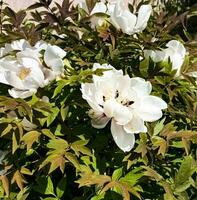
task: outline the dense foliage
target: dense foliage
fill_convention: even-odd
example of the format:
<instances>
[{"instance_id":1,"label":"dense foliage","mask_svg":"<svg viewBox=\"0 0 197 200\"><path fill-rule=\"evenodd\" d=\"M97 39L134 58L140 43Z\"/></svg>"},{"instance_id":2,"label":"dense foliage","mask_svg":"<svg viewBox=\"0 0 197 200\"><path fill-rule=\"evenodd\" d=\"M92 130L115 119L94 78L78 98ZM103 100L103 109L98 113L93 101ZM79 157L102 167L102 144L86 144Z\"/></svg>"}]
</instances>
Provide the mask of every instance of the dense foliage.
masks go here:
<instances>
[{"instance_id":1,"label":"dense foliage","mask_svg":"<svg viewBox=\"0 0 197 200\"><path fill-rule=\"evenodd\" d=\"M70 199L75 200L108 200L133 199L196 200L197 190L197 95L195 74L197 70L197 7L190 2L168 1L164 4L152 2L152 13L145 29L134 34L126 34L123 29L118 29L108 19L99 26L91 26L95 18L107 18L108 13L98 13L90 14L97 0L86 0L87 10L79 6L72 6L68 0L64 0L62 5L56 4L51 7L51 0L40 0L39 2L17 13L2 3L0 18L0 43L2 48L7 43L21 39L25 39L33 46L40 40L59 47L67 53L63 61L64 71L57 79L51 79L44 87L39 87L33 95L27 98L13 98L9 91L15 85L1 84L0 97L0 162L1 166L0 177L0 198L7 200L35 200L39 199L50 200ZM92 127L91 120L88 114L90 107L82 97L81 88L82 83L92 83L92 76L102 76L106 71L102 69L92 70L93 63L110 64L116 69L121 70L130 77L141 77L152 84L152 95L158 96L167 103L168 108L163 111L163 116L157 121L145 123L148 131L144 133L135 134L136 139L134 148L128 152L124 152L117 146L112 137L109 123L104 129L96 129ZM173 67L173 60L170 56L163 61L155 62L153 58L145 56L144 49L151 50L158 50L167 49L166 44L172 40L178 40L183 44L187 52L179 75ZM134 1L133 5L129 4L129 9L133 12L138 10L141 4L146 4L150 2ZM44 66L48 69L48 59L41 58ZM19 50L14 50L14 55Z\"/></svg>"}]
</instances>

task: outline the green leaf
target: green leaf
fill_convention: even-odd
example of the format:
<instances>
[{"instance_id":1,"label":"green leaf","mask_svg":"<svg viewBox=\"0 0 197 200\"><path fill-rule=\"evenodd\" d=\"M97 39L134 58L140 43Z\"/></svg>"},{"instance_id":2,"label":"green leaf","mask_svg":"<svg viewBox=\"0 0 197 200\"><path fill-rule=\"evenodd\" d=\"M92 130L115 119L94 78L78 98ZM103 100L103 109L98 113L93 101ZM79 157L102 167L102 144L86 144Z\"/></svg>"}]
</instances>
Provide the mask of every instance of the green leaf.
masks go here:
<instances>
[{"instance_id":1,"label":"green leaf","mask_svg":"<svg viewBox=\"0 0 197 200\"><path fill-rule=\"evenodd\" d=\"M81 154L92 156L91 151L90 149L85 146L89 141L87 140L78 140L80 141L75 141L77 142L72 143L71 147L75 152L76 155L79 156L79 152L83 153Z\"/></svg>"},{"instance_id":2,"label":"green leaf","mask_svg":"<svg viewBox=\"0 0 197 200\"><path fill-rule=\"evenodd\" d=\"M183 161L180 167L178 172L175 177L175 190L178 190L180 193L180 191L184 191L185 189L189 187L192 182L191 183L190 178L195 171L196 167L196 165L194 161L193 160L192 156L186 156Z\"/></svg>"},{"instance_id":3,"label":"green leaf","mask_svg":"<svg viewBox=\"0 0 197 200\"><path fill-rule=\"evenodd\" d=\"M62 150L62 151L66 149L67 147L68 149L68 142L65 140L58 138L59 139L53 138L55 139L51 139L47 145L48 148L53 149Z\"/></svg>"},{"instance_id":4,"label":"green leaf","mask_svg":"<svg viewBox=\"0 0 197 200\"><path fill-rule=\"evenodd\" d=\"M26 187L18 193L16 199L19 200L26 200L28 198L29 194L29 189L30 188Z\"/></svg>"},{"instance_id":5,"label":"green leaf","mask_svg":"<svg viewBox=\"0 0 197 200\"><path fill-rule=\"evenodd\" d=\"M43 177L38 177L37 181L38 185L34 186L34 190L42 194L51 195L55 195L54 193L54 189L52 181L50 177L49 176L47 177L41 176Z\"/></svg>"},{"instance_id":6,"label":"green leaf","mask_svg":"<svg viewBox=\"0 0 197 200\"><path fill-rule=\"evenodd\" d=\"M73 154L69 152L66 152L64 155L68 161L69 161L73 164L76 169L80 169L80 165L78 159L77 161L77 157Z\"/></svg>"},{"instance_id":7,"label":"green leaf","mask_svg":"<svg viewBox=\"0 0 197 200\"><path fill-rule=\"evenodd\" d=\"M64 193L66 188L67 180L66 176L62 178L59 182L56 188L56 193L58 198L61 198L62 197Z\"/></svg>"},{"instance_id":8,"label":"green leaf","mask_svg":"<svg viewBox=\"0 0 197 200\"><path fill-rule=\"evenodd\" d=\"M144 59L144 60L140 62L140 68L139 66L140 72L141 72L143 76L147 76L147 72L149 65L149 59L148 58Z\"/></svg>"},{"instance_id":9,"label":"green leaf","mask_svg":"<svg viewBox=\"0 0 197 200\"><path fill-rule=\"evenodd\" d=\"M120 182L125 182L129 183L130 186L135 186L138 182L138 180L144 176L144 170L143 172L141 167L137 167L139 168L136 168L125 175L125 176L120 179Z\"/></svg>"},{"instance_id":10,"label":"green leaf","mask_svg":"<svg viewBox=\"0 0 197 200\"><path fill-rule=\"evenodd\" d=\"M163 178L158 172L151 168L147 166L142 166L142 169L143 167L146 171L145 170L144 175L152 178L156 180L157 181L161 181Z\"/></svg>"},{"instance_id":11,"label":"green leaf","mask_svg":"<svg viewBox=\"0 0 197 200\"><path fill-rule=\"evenodd\" d=\"M66 118L69 110L69 106L64 107L64 104L63 106L62 104L61 109L60 111L62 120L65 121Z\"/></svg>"},{"instance_id":12,"label":"green leaf","mask_svg":"<svg viewBox=\"0 0 197 200\"><path fill-rule=\"evenodd\" d=\"M55 107L51 109L52 114L51 112L47 118L47 127L54 121L59 113L59 108Z\"/></svg>"},{"instance_id":13,"label":"green leaf","mask_svg":"<svg viewBox=\"0 0 197 200\"><path fill-rule=\"evenodd\" d=\"M63 88L70 83L69 82L68 80L60 80L60 82L59 80L57 84L59 85L55 88L55 90L52 98L56 97L57 95L61 93Z\"/></svg>"},{"instance_id":14,"label":"green leaf","mask_svg":"<svg viewBox=\"0 0 197 200\"><path fill-rule=\"evenodd\" d=\"M123 171L122 167L117 169L113 172L112 177L113 182L114 181L119 180L122 175Z\"/></svg>"},{"instance_id":15,"label":"green leaf","mask_svg":"<svg viewBox=\"0 0 197 200\"><path fill-rule=\"evenodd\" d=\"M188 180L177 186L176 185L175 191L176 193L180 193L183 192L189 188L192 183L190 179Z\"/></svg>"},{"instance_id":16,"label":"green leaf","mask_svg":"<svg viewBox=\"0 0 197 200\"><path fill-rule=\"evenodd\" d=\"M55 135L53 135L53 133L48 129L42 129L42 134L43 134L48 137L52 139L56 138L55 137Z\"/></svg>"},{"instance_id":17,"label":"green leaf","mask_svg":"<svg viewBox=\"0 0 197 200\"><path fill-rule=\"evenodd\" d=\"M18 148L18 145L15 133L13 131L12 140L12 153L13 155Z\"/></svg>"},{"instance_id":18,"label":"green leaf","mask_svg":"<svg viewBox=\"0 0 197 200\"><path fill-rule=\"evenodd\" d=\"M13 128L11 124L8 124L6 128L5 128L1 134L1 137L5 135L11 131L12 129Z\"/></svg>"},{"instance_id":19,"label":"green leaf","mask_svg":"<svg viewBox=\"0 0 197 200\"><path fill-rule=\"evenodd\" d=\"M103 194L100 194L91 198L90 200L103 200L105 195L105 193L101 193Z\"/></svg>"},{"instance_id":20,"label":"green leaf","mask_svg":"<svg viewBox=\"0 0 197 200\"><path fill-rule=\"evenodd\" d=\"M163 129L164 125L165 118L163 119L156 124L154 128L154 133L153 134L154 136L158 135L161 131Z\"/></svg>"}]
</instances>

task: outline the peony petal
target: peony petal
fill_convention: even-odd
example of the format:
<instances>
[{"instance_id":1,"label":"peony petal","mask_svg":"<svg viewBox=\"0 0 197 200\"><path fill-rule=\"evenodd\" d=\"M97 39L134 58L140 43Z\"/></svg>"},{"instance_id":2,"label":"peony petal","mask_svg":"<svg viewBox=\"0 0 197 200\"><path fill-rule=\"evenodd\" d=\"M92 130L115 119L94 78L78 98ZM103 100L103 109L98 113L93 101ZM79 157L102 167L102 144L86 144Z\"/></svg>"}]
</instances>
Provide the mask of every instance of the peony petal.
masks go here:
<instances>
[{"instance_id":1,"label":"peony petal","mask_svg":"<svg viewBox=\"0 0 197 200\"><path fill-rule=\"evenodd\" d=\"M111 126L111 132L114 140L118 147L125 152L127 152L131 150L134 146L135 142L135 138L134 134L127 133L123 128L123 126L116 124L115 120L112 119Z\"/></svg>"},{"instance_id":2,"label":"peony petal","mask_svg":"<svg viewBox=\"0 0 197 200\"><path fill-rule=\"evenodd\" d=\"M20 90L25 90L26 88L23 83L21 79L17 76L15 72L8 71L4 73L5 77L6 80L8 84Z\"/></svg>"},{"instance_id":3,"label":"peony petal","mask_svg":"<svg viewBox=\"0 0 197 200\"><path fill-rule=\"evenodd\" d=\"M139 10L138 13L137 22L135 27L135 31L137 32L141 32L142 31L146 28L148 20L149 20L152 10L152 9L151 5L142 5Z\"/></svg>"},{"instance_id":4,"label":"peony petal","mask_svg":"<svg viewBox=\"0 0 197 200\"><path fill-rule=\"evenodd\" d=\"M181 56L184 57L185 57L186 53L186 50L183 44L180 42L176 40L172 40L170 41L165 45L169 48L172 49Z\"/></svg>"},{"instance_id":5,"label":"peony petal","mask_svg":"<svg viewBox=\"0 0 197 200\"><path fill-rule=\"evenodd\" d=\"M148 95L151 93L152 87L151 83L149 81L145 81L144 79L137 77L135 78L131 78L130 80L130 84L133 90L136 91L137 95L141 96Z\"/></svg>"},{"instance_id":6,"label":"peony petal","mask_svg":"<svg viewBox=\"0 0 197 200\"><path fill-rule=\"evenodd\" d=\"M164 61L166 57L166 53L163 51L157 50L153 51L155 50L144 50L144 56L146 57L150 57L153 61L153 62L157 63L158 62Z\"/></svg>"},{"instance_id":7,"label":"peony petal","mask_svg":"<svg viewBox=\"0 0 197 200\"><path fill-rule=\"evenodd\" d=\"M186 50L183 44L176 40L172 40L170 41L165 45L168 47L168 48L164 50L164 51L169 58L170 56L170 60L172 63L172 69L176 69L177 71L176 75L180 75L181 67L183 65L186 53Z\"/></svg>"},{"instance_id":8,"label":"peony petal","mask_svg":"<svg viewBox=\"0 0 197 200\"><path fill-rule=\"evenodd\" d=\"M95 97L96 88L95 88L94 84L90 83L86 83L81 85L82 98L86 100L92 109L96 111L103 112L103 110L101 106L96 102Z\"/></svg>"},{"instance_id":9,"label":"peony petal","mask_svg":"<svg viewBox=\"0 0 197 200\"><path fill-rule=\"evenodd\" d=\"M39 52L42 50L46 50L48 46L48 45L45 41L41 40L37 42L34 47L35 47L35 49Z\"/></svg>"},{"instance_id":10,"label":"peony petal","mask_svg":"<svg viewBox=\"0 0 197 200\"><path fill-rule=\"evenodd\" d=\"M115 99L110 99L112 100L108 100L103 104L104 108L104 112L106 116L110 118L114 118L114 120L118 123L116 124L123 125L124 125L128 123L132 118L132 113L129 108L118 103Z\"/></svg>"},{"instance_id":11,"label":"peony petal","mask_svg":"<svg viewBox=\"0 0 197 200\"><path fill-rule=\"evenodd\" d=\"M121 0L118 0L113 11L110 8L110 20L113 25L118 29L121 28L123 32L129 34L129 35L133 34L134 27L137 19L135 15L130 12L127 7L125 9L125 2ZM111 7L107 6L109 7L108 9Z\"/></svg>"},{"instance_id":12,"label":"peony petal","mask_svg":"<svg viewBox=\"0 0 197 200\"><path fill-rule=\"evenodd\" d=\"M175 55L170 56L170 60L172 64L172 69L177 70L176 75L177 76L179 76L181 72L181 66L182 66L184 62L184 58L178 54L173 54Z\"/></svg>"},{"instance_id":13,"label":"peony petal","mask_svg":"<svg viewBox=\"0 0 197 200\"><path fill-rule=\"evenodd\" d=\"M27 50L21 51L16 54L17 58L18 61L21 62L21 59L26 57L27 58L31 59L35 59L36 61L40 63L40 59L41 55L37 50L29 49L25 49Z\"/></svg>"},{"instance_id":14,"label":"peony petal","mask_svg":"<svg viewBox=\"0 0 197 200\"><path fill-rule=\"evenodd\" d=\"M8 53L10 51L8 50L3 47L1 47L0 50L0 57L2 57Z\"/></svg>"},{"instance_id":15,"label":"peony petal","mask_svg":"<svg viewBox=\"0 0 197 200\"><path fill-rule=\"evenodd\" d=\"M104 64L100 65L99 63L94 63L93 67L93 71L96 71L98 69L102 69L107 70L103 72L103 76L97 76L93 75L93 78L94 82L98 80L100 81L100 80L105 78L109 78L113 75L123 75L123 71L121 70L117 70L112 66L108 64Z\"/></svg>"},{"instance_id":16,"label":"peony petal","mask_svg":"<svg viewBox=\"0 0 197 200\"><path fill-rule=\"evenodd\" d=\"M136 16L129 11L127 10L123 11L123 12L122 16L115 18L117 19L117 23L119 23L120 29L121 27L123 33L125 33L129 35L132 35L134 32L134 27L137 19Z\"/></svg>"},{"instance_id":17,"label":"peony petal","mask_svg":"<svg viewBox=\"0 0 197 200\"><path fill-rule=\"evenodd\" d=\"M8 49L9 49L13 51L14 50L18 50L22 51L28 48L31 48L31 44L30 46L29 42L24 39L20 39L20 40L13 41L11 44L7 44L5 47Z\"/></svg>"},{"instance_id":18,"label":"peony petal","mask_svg":"<svg viewBox=\"0 0 197 200\"><path fill-rule=\"evenodd\" d=\"M20 65L15 58L7 57L3 57L5 58L0 59L0 72L4 72L9 71L17 72L19 67L20 67Z\"/></svg>"},{"instance_id":19,"label":"peony petal","mask_svg":"<svg viewBox=\"0 0 197 200\"><path fill-rule=\"evenodd\" d=\"M6 79L5 76L4 72L0 72L0 83L6 84L9 85L9 84Z\"/></svg>"},{"instance_id":20,"label":"peony petal","mask_svg":"<svg viewBox=\"0 0 197 200\"><path fill-rule=\"evenodd\" d=\"M50 67L55 73L60 74L63 72L64 68L64 64L62 60L62 58L66 56L67 53L63 50L57 46L48 45L48 46L44 54L44 60L48 67Z\"/></svg>"},{"instance_id":21,"label":"peony petal","mask_svg":"<svg viewBox=\"0 0 197 200\"><path fill-rule=\"evenodd\" d=\"M96 13L106 13L107 9L106 5L102 2L97 2L99 3L96 3L93 9L90 14L91 15L95 14Z\"/></svg>"},{"instance_id":22,"label":"peony petal","mask_svg":"<svg viewBox=\"0 0 197 200\"><path fill-rule=\"evenodd\" d=\"M145 121L150 122L155 121L162 117L162 109L166 109L167 107L167 103L160 98L155 96L146 96L141 100L141 104L139 108L137 108L139 117L141 118Z\"/></svg>"},{"instance_id":23,"label":"peony petal","mask_svg":"<svg viewBox=\"0 0 197 200\"><path fill-rule=\"evenodd\" d=\"M107 124L109 122L110 118L106 117L104 114L104 113L98 111L94 111L92 108L89 112L89 116L92 118L91 123L94 128L100 129L104 128Z\"/></svg>"},{"instance_id":24,"label":"peony petal","mask_svg":"<svg viewBox=\"0 0 197 200\"><path fill-rule=\"evenodd\" d=\"M131 133L135 134L133 133L147 132L147 128L144 124L144 122L141 118L136 115L134 115L132 119L128 124L124 125L124 129L127 133Z\"/></svg>"},{"instance_id":25,"label":"peony petal","mask_svg":"<svg viewBox=\"0 0 197 200\"><path fill-rule=\"evenodd\" d=\"M44 84L44 79L45 79L43 71L41 70L42 66L41 65L37 60L33 59L30 57L20 57L19 62L20 60L21 65L25 67L30 69L31 71L29 75L28 75L24 81L24 84L28 84L28 81L30 81L32 85L32 82L34 82L34 85L37 85L38 87L42 87L46 86ZM37 86L33 86L35 87Z\"/></svg>"},{"instance_id":26,"label":"peony petal","mask_svg":"<svg viewBox=\"0 0 197 200\"><path fill-rule=\"evenodd\" d=\"M23 99L31 96L38 91L35 89L28 90L24 91L25 90L18 90L14 88L13 88L9 90L8 91L11 97L12 96L14 98L22 98Z\"/></svg>"}]
</instances>

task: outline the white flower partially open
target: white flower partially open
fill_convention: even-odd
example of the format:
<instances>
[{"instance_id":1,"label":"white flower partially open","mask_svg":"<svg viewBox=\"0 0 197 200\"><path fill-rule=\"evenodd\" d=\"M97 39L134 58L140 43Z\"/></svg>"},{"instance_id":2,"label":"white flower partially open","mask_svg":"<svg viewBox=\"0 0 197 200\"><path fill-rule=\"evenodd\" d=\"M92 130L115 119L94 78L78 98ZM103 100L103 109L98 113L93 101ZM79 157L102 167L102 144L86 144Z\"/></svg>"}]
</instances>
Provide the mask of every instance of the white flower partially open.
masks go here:
<instances>
[{"instance_id":1,"label":"white flower partially open","mask_svg":"<svg viewBox=\"0 0 197 200\"><path fill-rule=\"evenodd\" d=\"M52 71L53 71L55 75L59 75L63 72L64 68L64 64L62 59L66 56L67 53L59 47L55 45L48 45L45 51L44 56L44 60L48 67L50 67Z\"/></svg>"},{"instance_id":2,"label":"white flower partially open","mask_svg":"<svg viewBox=\"0 0 197 200\"><path fill-rule=\"evenodd\" d=\"M101 13L107 14L107 7L103 2L99 2L97 3L96 3L93 9L90 14L90 15L94 15L94 16L91 17L91 27L94 28L98 26L102 26L106 19L104 17L100 17L96 16L94 14Z\"/></svg>"},{"instance_id":3,"label":"white flower partially open","mask_svg":"<svg viewBox=\"0 0 197 200\"><path fill-rule=\"evenodd\" d=\"M102 26L106 19L102 16L97 16L94 14L96 14L100 13L109 14L107 11L107 7L105 3L103 2L97 2L91 12L89 13L86 2L85 0L76 0L78 1L73 1L72 5L74 6L78 5L79 7L83 9L88 13L90 14L91 18L90 17L91 27L94 28L95 28L99 26Z\"/></svg>"},{"instance_id":4,"label":"white flower partially open","mask_svg":"<svg viewBox=\"0 0 197 200\"><path fill-rule=\"evenodd\" d=\"M66 56L66 52L60 48L54 45L53 46L42 41L38 42L35 46L31 46L27 41L23 40L13 41L11 44L6 44L3 50L2 57L0 60L0 83L6 84L14 87L8 91L10 95L15 98L24 98L28 97L37 92L38 88L46 86L50 82L63 73L64 67L63 61L63 57ZM45 58L41 59L42 55L40 51L44 50L44 57ZM13 55L8 55L13 51L18 51ZM44 60L47 66L46 68L42 63L42 60Z\"/></svg>"},{"instance_id":5,"label":"white flower partially open","mask_svg":"<svg viewBox=\"0 0 197 200\"><path fill-rule=\"evenodd\" d=\"M158 50L144 50L144 53L145 57L151 57L151 58L155 63L163 61L167 61L168 59L169 58L172 64L172 68L173 70L177 70L176 76L179 76L180 74L182 64L183 65L186 54L186 50L183 44L176 40L170 40L166 45L167 48L166 49Z\"/></svg>"},{"instance_id":6,"label":"white flower partially open","mask_svg":"<svg viewBox=\"0 0 197 200\"><path fill-rule=\"evenodd\" d=\"M147 129L144 123L145 121L150 122L157 120L163 115L161 110L167 108L167 104L163 100L158 97L150 95L152 88L151 83L146 81L141 78L131 78L127 75L123 75L123 71L114 69L111 65L103 64L105 65L94 64L93 70L98 68L105 69L110 69L104 72L103 76L93 76L93 83L88 83L82 84L81 89L82 93L82 97L87 101L91 108L89 115L92 119L92 126L96 128L104 128L109 121L112 120L111 125L111 130L114 140L120 149L124 151L130 151L133 147L135 142L135 138L134 133L147 132Z\"/></svg>"},{"instance_id":7,"label":"white flower partially open","mask_svg":"<svg viewBox=\"0 0 197 200\"><path fill-rule=\"evenodd\" d=\"M128 10L128 4L125 9L125 2L121 0L117 0L116 5L115 3L114 10L112 6L111 7L109 10L110 14L110 20L113 25L118 29L120 29L125 33L129 35L131 35L135 33L142 32L146 27L152 11L152 7L149 5L143 5L139 8L138 15L139 16L137 16L130 12L129 8Z\"/></svg>"}]
</instances>

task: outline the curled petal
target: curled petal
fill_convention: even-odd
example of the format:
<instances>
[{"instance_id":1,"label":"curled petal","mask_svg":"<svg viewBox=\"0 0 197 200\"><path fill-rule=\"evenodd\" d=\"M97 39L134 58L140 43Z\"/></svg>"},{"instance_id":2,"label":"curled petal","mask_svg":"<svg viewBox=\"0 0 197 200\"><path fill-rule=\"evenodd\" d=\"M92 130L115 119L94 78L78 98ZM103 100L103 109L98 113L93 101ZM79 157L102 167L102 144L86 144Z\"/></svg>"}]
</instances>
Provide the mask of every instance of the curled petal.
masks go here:
<instances>
[{"instance_id":1,"label":"curled petal","mask_svg":"<svg viewBox=\"0 0 197 200\"><path fill-rule=\"evenodd\" d=\"M165 45L169 48L172 49L178 54L182 57L185 57L186 53L186 50L183 44L180 42L176 40L172 40L170 41Z\"/></svg>"},{"instance_id":2,"label":"curled petal","mask_svg":"<svg viewBox=\"0 0 197 200\"><path fill-rule=\"evenodd\" d=\"M115 122L116 121L112 119L111 126L111 132L114 140L117 145L122 151L127 152L131 150L134 146L135 142L135 138L134 134L128 133L124 130L123 126L119 125Z\"/></svg>"},{"instance_id":3,"label":"curled petal","mask_svg":"<svg viewBox=\"0 0 197 200\"><path fill-rule=\"evenodd\" d=\"M24 91L25 90L20 90L13 88L9 90L8 91L11 97L12 96L14 98L22 98L23 99L31 96L37 92L37 90L36 89L32 89Z\"/></svg>"},{"instance_id":4,"label":"curled petal","mask_svg":"<svg viewBox=\"0 0 197 200\"><path fill-rule=\"evenodd\" d=\"M144 30L146 28L148 20L149 20L152 10L152 9L151 5L142 5L139 10L138 13L137 22L135 28L135 32L140 32Z\"/></svg>"},{"instance_id":5,"label":"curled petal","mask_svg":"<svg viewBox=\"0 0 197 200\"><path fill-rule=\"evenodd\" d=\"M160 98L155 96L148 96L143 98L141 104L139 109L138 107L138 113L139 115L144 121L151 122L155 121L161 118L162 116L162 109L166 109L167 107L167 103Z\"/></svg>"}]
</instances>

